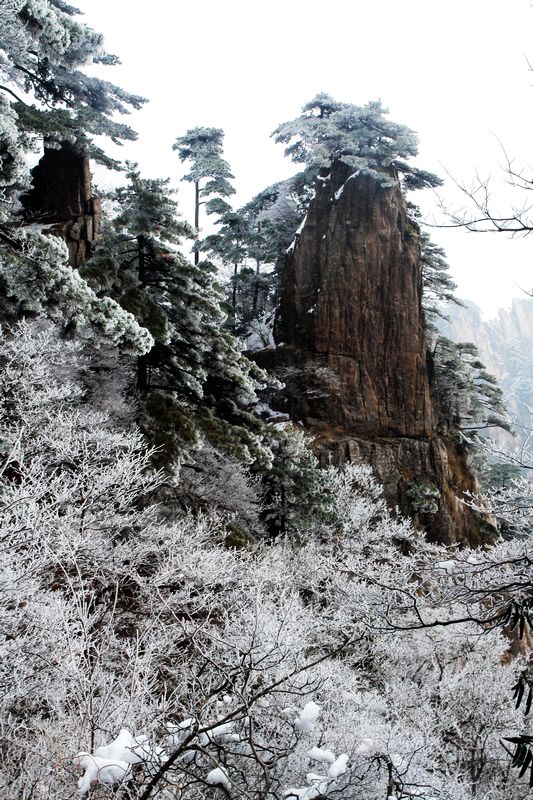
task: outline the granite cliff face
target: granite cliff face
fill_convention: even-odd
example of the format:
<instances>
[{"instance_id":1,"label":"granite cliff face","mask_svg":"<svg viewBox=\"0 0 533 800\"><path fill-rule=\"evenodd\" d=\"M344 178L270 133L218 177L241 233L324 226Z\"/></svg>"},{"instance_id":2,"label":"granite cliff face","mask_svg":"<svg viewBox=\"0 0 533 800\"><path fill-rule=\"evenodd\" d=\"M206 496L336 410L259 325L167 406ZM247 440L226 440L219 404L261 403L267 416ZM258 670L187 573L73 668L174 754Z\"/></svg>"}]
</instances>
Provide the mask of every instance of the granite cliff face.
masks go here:
<instances>
[{"instance_id":1,"label":"granite cliff face","mask_svg":"<svg viewBox=\"0 0 533 800\"><path fill-rule=\"evenodd\" d=\"M476 489L476 482L468 466L466 455L458 442L437 436L431 389L431 365L428 361L421 304L420 244L418 227L408 217L406 205L396 179L387 187L370 175L353 175L343 163L334 164L329 174L319 177L315 198L311 201L306 220L289 253L282 281L281 301L275 327L276 348L257 355L261 364L278 370L286 385L285 394L286 409L293 420L301 422L313 435L321 459L341 464L348 460L366 460L372 465L390 503L411 514L434 538L447 543L462 541L477 544L483 539L478 518L459 501L464 491Z\"/></svg>"},{"instance_id":2,"label":"granite cliff face","mask_svg":"<svg viewBox=\"0 0 533 800\"><path fill-rule=\"evenodd\" d=\"M350 169L337 162L326 180L320 181L316 197L310 206L305 224L286 266L275 336L277 340L298 349L300 359L315 358L337 375L339 383L338 402L321 410L311 403L300 411L307 417L324 416L328 424L339 424L345 431L375 436L428 436L432 428L430 395L422 327L419 231L407 220L405 203L398 188L384 189L374 178L364 175L350 178Z\"/></svg>"}]
</instances>

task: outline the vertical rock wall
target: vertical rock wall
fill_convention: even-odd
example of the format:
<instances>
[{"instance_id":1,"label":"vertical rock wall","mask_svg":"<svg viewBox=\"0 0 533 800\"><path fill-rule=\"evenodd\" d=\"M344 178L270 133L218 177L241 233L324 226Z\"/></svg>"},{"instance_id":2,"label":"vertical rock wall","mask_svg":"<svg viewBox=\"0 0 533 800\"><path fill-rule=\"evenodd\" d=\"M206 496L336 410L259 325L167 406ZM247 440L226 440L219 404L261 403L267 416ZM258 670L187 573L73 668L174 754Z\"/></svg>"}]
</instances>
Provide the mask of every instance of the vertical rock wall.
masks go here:
<instances>
[{"instance_id":1,"label":"vertical rock wall","mask_svg":"<svg viewBox=\"0 0 533 800\"><path fill-rule=\"evenodd\" d=\"M311 202L305 224L286 265L275 338L298 349L304 358L315 357L338 376L340 401L323 409L329 424L340 424L347 431L369 435L428 436L433 428L421 308L420 248L418 231L408 219L405 202L397 184L390 188L383 188L374 177L363 175L351 178L351 172L343 163L335 163L329 176L319 181L315 199ZM311 416L323 416L316 404L309 411Z\"/></svg>"},{"instance_id":2,"label":"vertical rock wall","mask_svg":"<svg viewBox=\"0 0 533 800\"><path fill-rule=\"evenodd\" d=\"M433 538L445 543L462 542L479 545L491 531L460 501L465 492L477 489L460 442L436 435L431 390L431 367L428 363L421 298L420 244L418 227L408 217L406 204L397 181L386 187L370 175L353 175L346 165L336 162L329 173L319 176L315 198L311 202L304 225L288 255L282 282L281 299L275 330L276 348L256 355L262 365L279 370L285 383L285 401L291 418L302 423L313 435L320 458L341 464L349 460L365 460L371 464L390 504L411 515Z\"/></svg>"}]
</instances>

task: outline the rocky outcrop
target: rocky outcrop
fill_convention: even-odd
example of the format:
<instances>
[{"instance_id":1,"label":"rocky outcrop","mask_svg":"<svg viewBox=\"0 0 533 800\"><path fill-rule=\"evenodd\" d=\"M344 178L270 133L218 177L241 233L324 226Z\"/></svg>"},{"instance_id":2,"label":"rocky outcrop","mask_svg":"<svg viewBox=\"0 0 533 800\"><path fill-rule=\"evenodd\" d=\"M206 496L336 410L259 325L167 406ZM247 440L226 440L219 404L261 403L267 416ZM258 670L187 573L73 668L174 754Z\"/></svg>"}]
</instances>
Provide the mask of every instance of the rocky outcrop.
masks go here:
<instances>
[{"instance_id":1,"label":"rocky outcrop","mask_svg":"<svg viewBox=\"0 0 533 800\"><path fill-rule=\"evenodd\" d=\"M431 367L427 355L421 297L420 243L418 227L409 218L404 198L394 175L387 184L370 175L354 175L343 163L335 163L329 173L321 175L305 221L289 253L282 281L281 301L275 327L276 349L265 350L256 357L263 366L277 370L285 383L284 398L290 418L303 424L314 436L319 458L341 464L349 460L366 460L383 484L390 505L408 513L434 538L445 543L464 542L479 544L485 536L478 517L460 502L461 495L477 488L460 443L436 435L431 387Z\"/></svg>"},{"instance_id":2,"label":"rocky outcrop","mask_svg":"<svg viewBox=\"0 0 533 800\"><path fill-rule=\"evenodd\" d=\"M69 252L69 263L73 266L78 266L87 258L98 231L101 215L100 200L92 196L91 177L88 158L66 141L60 149L50 148L45 149L43 157L32 171L32 189L21 197L26 222L46 226L47 232L61 236L66 242Z\"/></svg>"},{"instance_id":3,"label":"rocky outcrop","mask_svg":"<svg viewBox=\"0 0 533 800\"><path fill-rule=\"evenodd\" d=\"M310 403L300 408L302 398L293 398L298 407L293 409L293 417L324 418L328 424L341 425L345 431L375 436L428 436L432 428L431 404L422 323L421 298L420 248L417 228L408 220L405 203L397 185L384 189L374 177L366 175L351 177L350 169L340 162L319 182L315 199L311 202L305 223L286 265L275 333L276 340L296 349L300 360L312 359L336 375L339 385L337 403L320 408L320 403Z\"/></svg>"},{"instance_id":4,"label":"rocky outcrop","mask_svg":"<svg viewBox=\"0 0 533 800\"><path fill-rule=\"evenodd\" d=\"M445 544L466 543L473 547L493 540L495 531L489 520L472 513L460 500L468 493L476 493L478 489L476 479L469 466L467 454L461 446L437 437L413 439L401 437L377 440L358 438L344 438L324 432L314 440L322 462L340 466L344 463L363 461L371 465L377 479L383 486L384 496L391 508L396 508L413 519L416 526L426 531L430 539Z\"/></svg>"}]
</instances>

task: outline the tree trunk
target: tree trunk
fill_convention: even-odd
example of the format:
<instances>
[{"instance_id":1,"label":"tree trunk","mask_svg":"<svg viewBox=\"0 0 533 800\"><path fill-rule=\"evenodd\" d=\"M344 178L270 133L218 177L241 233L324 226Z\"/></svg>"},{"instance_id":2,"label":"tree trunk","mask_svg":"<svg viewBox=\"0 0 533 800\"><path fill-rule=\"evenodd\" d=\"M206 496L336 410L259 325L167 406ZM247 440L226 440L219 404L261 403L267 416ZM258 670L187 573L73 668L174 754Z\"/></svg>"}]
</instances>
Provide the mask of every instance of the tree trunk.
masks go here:
<instances>
[{"instance_id":1,"label":"tree trunk","mask_svg":"<svg viewBox=\"0 0 533 800\"><path fill-rule=\"evenodd\" d=\"M259 259L256 259L256 269L254 287L252 305L252 312L255 316L256 309L257 309L259 290L260 263Z\"/></svg>"},{"instance_id":2,"label":"tree trunk","mask_svg":"<svg viewBox=\"0 0 533 800\"><path fill-rule=\"evenodd\" d=\"M236 262L234 265L234 272L233 281L232 296L233 320L233 324L234 332L236 329L236 303L237 285L238 265Z\"/></svg>"},{"instance_id":3,"label":"tree trunk","mask_svg":"<svg viewBox=\"0 0 533 800\"><path fill-rule=\"evenodd\" d=\"M199 234L199 221L200 199L200 194L199 181L195 181L195 211L194 224L195 230L197 237ZM194 263L196 266L199 262L199 257L200 255L198 250L195 250L194 257Z\"/></svg>"},{"instance_id":4,"label":"tree trunk","mask_svg":"<svg viewBox=\"0 0 533 800\"><path fill-rule=\"evenodd\" d=\"M142 287L146 281L145 250L145 237L141 235L137 236L138 254L138 280Z\"/></svg>"},{"instance_id":5,"label":"tree trunk","mask_svg":"<svg viewBox=\"0 0 533 800\"><path fill-rule=\"evenodd\" d=\"M148 388L148 354L137 357L137 388L141 391L146 391ZM141 235L137 237L138 253L138 279L141 287L145 284L146 278L145 245L145 237Z\"/></svg>"},{"instance_id":6,"label":"tree trunk","mask_svg":"<svg viewBox=\"0 0 533 800\"><path fill-rule=\"evenodd\" d=\"M148 387L148 359L147 355L140 355L137 360L137 388L141 391L147 391Z\"/></svg>"}]
</instances>

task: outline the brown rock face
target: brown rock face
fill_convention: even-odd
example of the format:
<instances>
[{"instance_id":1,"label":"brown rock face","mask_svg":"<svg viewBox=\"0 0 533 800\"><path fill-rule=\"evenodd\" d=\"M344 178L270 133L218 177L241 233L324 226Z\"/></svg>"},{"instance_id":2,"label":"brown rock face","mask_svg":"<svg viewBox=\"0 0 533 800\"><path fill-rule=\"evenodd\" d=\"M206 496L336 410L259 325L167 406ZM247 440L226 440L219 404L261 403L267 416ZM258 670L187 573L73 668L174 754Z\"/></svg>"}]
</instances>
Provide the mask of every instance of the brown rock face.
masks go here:
<instances>
[{"instance_id":1,"label":"brown rock face","mask_svg":"<svg viewBox=\"0 0 533 800\"><path fill-rule=\"evenodd\" d=\"M431 407L422 324L421 297L420 248L417 228L407 220L406 206L398 185L384 189L375 178L364 175L350 178L350 171L343 163L336 163L327 180L319 180L316 198L311 202L304 227L288 260L283 280L282 297L276 332L276 340L300 351L300 358L317 360L338 376L340 401L321 409L319 402L310 403L308 408L293 409L298 416L327 420L328 424L339 424L348 432L377 436L428 436L432 428Z\"/></svg>"},{"instance_id":2,"label":"brown rock face","mask_svg":"<svg viewBox=\"0 0 533 800\"><path fill-rule=\"evenodd\" d=\"M69 263L73 266L77 266L85 260L98 231L101 213L100 200L92 196L91 179L88 158L79 154L71 144L65 142L60 149L47 148L38 164L32 171L32 189L20 198L27 220L54 227L47 230L64 238L69 250Z\"/></svg>"},{"instance_id":3,"label":"brown rock face","mask_svg":"<svg viewBox=\"0 0 533 800\"><path fill-rule=\"evenodd\" d=\"M371 464L391 506L410 514L433 538L444 543L465 542L475 546L493 534L489 526L460 502L464 492L477 490L461 444L436 436L423 323L419 233L416 225L408 219L406 205L397 182L387 188L368 175L351 176L349 168L337 162L329 175L319 178L317 191L302 229L287 259L275 332L277 347L253 355L262 366L277 369L285 383L285 401L292 420L299 421L315 436L315 446L322 461L338 464L361 459Z\"/></svg>"}]
</instances>

